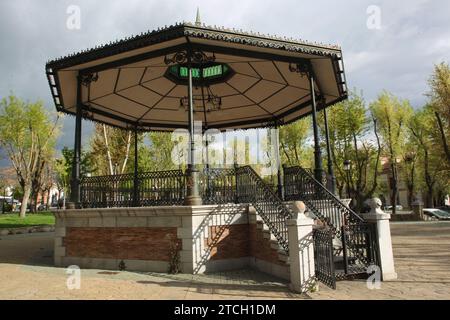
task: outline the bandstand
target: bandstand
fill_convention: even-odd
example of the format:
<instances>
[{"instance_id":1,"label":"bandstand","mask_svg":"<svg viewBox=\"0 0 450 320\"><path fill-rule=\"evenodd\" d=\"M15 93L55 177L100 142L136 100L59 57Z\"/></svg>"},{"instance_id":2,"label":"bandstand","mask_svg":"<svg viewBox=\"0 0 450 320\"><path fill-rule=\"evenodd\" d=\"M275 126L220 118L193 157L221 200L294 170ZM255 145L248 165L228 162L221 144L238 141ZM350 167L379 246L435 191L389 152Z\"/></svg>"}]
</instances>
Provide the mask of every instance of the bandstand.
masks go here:
<instances>
[{"instance_id":1,"label":"bandstand","mask_svg":"<svg viewBox=\"0 0 450 320\"><path fill-rule=\"evenodd\" d=\"M75 116L74 164L72 172L70 202L66 210L56 212L55 261L56 266L78 265L85 268L122 269L139 271L199 273L251 267L291 281L296 291L305 291L317 279L334 288L336 279L351 277L365 273L369 265L380 262L376 225L366 221L335 196L331 158L326 173L322 170L322 158L317 118L318 111L326 112L326 108L347 98L347 92L342 53L338 47L202 25L198 20L195 24L180 23L48 62L45 68L57 110ZM202 122L202 132L210 129L225 130L229 129L276 128L308 116L312 117L314 138L314 169L309 171L299 166L279 168L277 188L270 187L251 166L212 167L195 162L194 122ZM80 178L82 119L135 131L134 173L120 175ZM149 131L172 131L179 128L187 129L190 137L187 169L158 172L140 172L138 166L137 133ZM328 132L324 133L328 145Z\"/></svg>"}]
</instances>

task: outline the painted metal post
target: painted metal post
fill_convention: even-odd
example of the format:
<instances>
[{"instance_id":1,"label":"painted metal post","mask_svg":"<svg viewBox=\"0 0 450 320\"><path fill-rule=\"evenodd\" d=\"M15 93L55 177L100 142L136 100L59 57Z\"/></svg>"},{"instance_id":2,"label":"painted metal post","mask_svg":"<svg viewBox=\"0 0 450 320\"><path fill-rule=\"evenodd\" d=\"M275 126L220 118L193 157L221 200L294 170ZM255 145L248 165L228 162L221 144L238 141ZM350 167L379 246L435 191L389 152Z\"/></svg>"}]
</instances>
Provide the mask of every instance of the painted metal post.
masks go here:
<instances>
[{"instance_id":1,"label":"painted metal post","mask_svg":"<svg viewBox=\"0 0 450 320\"><path fill-rule=\"evenodd\" d=\"M78 81L77 90L77 96L76 115L75 126L74 149L74 154L72 168L71 179L71 183L70 204L68 204L68 208L79 208L80 204L80 173L81 151L82 122L82 114L81 91L81 78L82 77L78 76L77 81Z\"/></svg>"},{"instance_id":2,"label":"painted metal post","mask_svg":"<svg viewBox=\"0 0 450 320\"><path fill-rule=\"evenodd\" d=\"M198 175L199 173L195 165L195 147L194 116L193 93L192 89L193 85L192 74L191 62L191 58L189 55L188 60L188 100L189 108L188 115L190 145L189 150L187 172L187 192L185 200L186 205L202 205L202 200L199 194L199 186Z\"/></svg>"},{"instance_id":3,"label":"painted metal post","mask_svg":"<svg viewBox=\"0 0 450 320\"><path fill-rule=\"evenodd\" d=\"M137 126L135 126L134 131L134 174L133 195L133 206L138 208L139 204L139 190L138 169L138 133Z\"/></svg>"},{"instance_id":4,"label":"painted metal post","mask_svg":"<svg viewBox=\"0 0 450 320\"><path fill-rule=\"evenodd\" d=\"M328 187L333 194L336 194L336 178L335 178L333 166L331 152L331 148L329 135L329 131L327 115L327 111L324 105L323 113L324 111L325 132L326 137L327 153L327 159L328 173L330 181L329 182L327 187ZM324 103L326 102L321 102Z\"/></svg>"},{"instance_id":5,"label":"painted metal post","mask_svg":"<svg viewBox=\"0 0 450 320\"><path fill-rule=\"evenodd\" d=\"M280 127L276 126L275 131L276 136L275 137L275 146L277 170L277 192L279 197L283 200L284 198L284 191L282 177L282 169L280 153L279 138L279 128Z\"/></svg>"},{"instance_id":6,"label":"painted metal post","mask_svg":"<svg viewBox=\"0 0 450 320\"><path fill-rule=\"evenodd\" d=\"M317 120L317 108L316 104L315 85L315 81L312 66L310 66L309 76L310 80L310 89L312 108L313 131L314 135L314 155L315 163L314 174L317 181L322 182L323 173L322 164L322 157L321 153L319 136Z\"/></svg>"}]
</instances>

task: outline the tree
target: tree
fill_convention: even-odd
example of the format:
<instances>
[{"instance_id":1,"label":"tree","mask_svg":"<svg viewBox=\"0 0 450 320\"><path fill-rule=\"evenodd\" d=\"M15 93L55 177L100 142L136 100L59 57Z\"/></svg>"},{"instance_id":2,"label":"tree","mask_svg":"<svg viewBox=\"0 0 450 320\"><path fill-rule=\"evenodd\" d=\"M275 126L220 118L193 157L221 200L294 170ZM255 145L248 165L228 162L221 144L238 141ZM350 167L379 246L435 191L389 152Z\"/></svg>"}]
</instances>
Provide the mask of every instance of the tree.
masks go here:
<instances>
[{"instance_id":1,"label":"tree","mask_svg":"<svg viewBox=\"0 0 450 320\"><path fill-rule=\"evenodd\" d=\"M93 136L91 138L90 147L90 151L93 160L96 164L96 175L110 175L127 173L132 171L132 163L129 159L130 152L134 152L134 147L131 142L132 135L132 131L128 130L124 130L107 126L103 124L96 124L95 127Z\"/></svg>"},{"instance_id":2,"label":"tree","mask_svg":"<svg viewBox=\"0 0 450 320\"><path fill-rule=\"evenodd\" d=\"M444 190L448 190L449 180L448 168L446 168L446 163L442 159L441 153L437 152L438 147L436 138L437 134L436 130L435 113L434 109L430 106L426 106L421 110L417 110L409 123L409 129L411 133L412 142L416 145L423 174L423 178L422 183L426 190L426 195L425 202L427 207L431 207L434 206L434 198L436 193L444 193Z\"/></svg>"},{"instance_id":3,"label":"tree","mask_svg":"<svg viewBox=\"0 0 450 320\"><path fill-rule=\"evenodd\" d=\"M308 138L311 131L311 121L309 117L281 127L280 127L279 131L280 149L280 153L282 157L282 162L291 166L295 165L310 166L312 162L311 153L305 153L308 148L307 143Z\"/></svg>"},{"instance_id":4,"label":"tree","mask_svg":"<svg viewBox=\"0 0 450 320\"><path fill-rule=\"evenodd\" d=\"M64 207L65 203L66 196L70 191L70 184L72 169L74 154L74 150L64 147L61 151L62 156L56 160L54 165L54 169L56 173L56 181L58 189L60 195L62 190L64 193ZM97 171L94 165L94 160L89 152L82 151L81 155L80 164L80 179L86 177L89 173Z\"/></svg>"},{"instance_id":5,"label":"tree","mask_svg":"<svg viewBox=\"0 0 450 320\"><path fill-rule=\"evenodd\" d=\"M349 197L355 200L353 205L358 211L362 209L365 200L371 197L378 188L379 162L381 147L378 137L377 122L371 115L367 113L366 106L362 93L354 90L352 91L349 99L333 106L328 112L328 123L330 138L331 156L335 170L336 180L336 185L340 196L343 197L345 187ZM324 118L322 113L319 118L319 125L324 132ZM350 161L351 165L351 170L344 170L344 161ZM323 145L324 150L327 146Z\"/></svg>"},{"instance_id":6,"label":"tree","mask_svg":"<svg viewBox=\"0 0 450 320\"><path fill-rule=\"evenodd\" d=\"M44 107L42 102L31 103L27 103L12 95L0 101L0 146L5 151L13 166L16 172L19 183L23 189L23 196L20 217L24 219L26 212L27 204L31 194L33 185L33 180L44 158L51 157L59 131L58 121L60 116L53 117Z\"/></svg>"},{"instance_id":7,"label":"tree","mask_svg":"<svg viewBox=\"0 0 450 320\"><path fill-rule=\"evenodd\" d=\"M396 207L399 190L398 184L399 180L398 162L400 161L404 154L404 145L407 125L412 113L412 108L407 100L401 100L384 90L370 106L373 115L378 124L381 137L383 142L384 150L389 162L391 177L391 204L393 207L393 214L396 214Z\"/></svg>"},{"instance_id":8,"label":"tree","mask_svg":"<svg viewBox=\"0 0 450 320\"><path fill-rule=\"evenodd\" d=\"M171 133L161 132L150 132L146 134L146 135L150 142L149 151L149 155L148 162L147 166L149 171L156 171L171 170L176 168L175 164L172 160L172 151L176 145L176 142L172 141L171 137Z\"/></svg>"},{"instance_id":9,"label":"tree","mask_svg":"<svg viewBox=\"0 0 450 320\"><path fill-rule=\"evenodd\" d=\"M450 134L450 66L446 63L442 62L442 63L435 65L433 74L431 76L428 82L430 90L427 94L430 100L429 108L433 111L439 133L437 139L440 140L440 150L443 150L443 158L447 159L447 164L450 168L450 150L449 146Z\"/></svg>"}]
</instances>

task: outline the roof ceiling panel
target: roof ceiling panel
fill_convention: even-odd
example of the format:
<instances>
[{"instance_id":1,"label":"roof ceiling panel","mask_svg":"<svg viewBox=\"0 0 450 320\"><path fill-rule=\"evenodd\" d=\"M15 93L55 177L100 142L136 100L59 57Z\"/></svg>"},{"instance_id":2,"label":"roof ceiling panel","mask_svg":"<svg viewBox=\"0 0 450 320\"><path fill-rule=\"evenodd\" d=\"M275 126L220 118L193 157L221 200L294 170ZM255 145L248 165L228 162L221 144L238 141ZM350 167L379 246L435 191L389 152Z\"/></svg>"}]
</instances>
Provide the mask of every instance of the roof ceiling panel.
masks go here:
<instances>
[{"instance_id":1,"label":"roof ceiling panel","mask_svg":"<svg viewBox=\"0 0 450 320\"><path fill-rule=\"evenodd\" d=\"M180 78L176 83L165 76L168 67L164 60L188 49L203 51L208 57L215 57L215 63L227 63L232 70L231 75L215 82L205 83L203 93L211 93L222 99L221 110L204 113L198 107L201 102L202 91L198 81L194 83L193 94L196 107L195 119L206 120L218 128L248 128L265 126L276 121L286 123L308 115L311 111L308 76L290 70L290 65L306 62L311 64L316 78L315 91L326 98L326 106L347 98L343 65L337 62L342 58L341 50L334 46L328 46L212 27L199 27L188 24L181 24L154 31L47 63L46 68L48 76L56 86L52 91L58 110L72 114L76 112L78 79L79 74L86 78L97 79L88 85L82 85L82 102L88 113L86 118L121 127L138 125L141 130L171 130L177 127L187 127L187 112L180 106L182 98L187 96L187 80ZM318 105L319 110L324 106Z\"/></svg>"}]
</instances>

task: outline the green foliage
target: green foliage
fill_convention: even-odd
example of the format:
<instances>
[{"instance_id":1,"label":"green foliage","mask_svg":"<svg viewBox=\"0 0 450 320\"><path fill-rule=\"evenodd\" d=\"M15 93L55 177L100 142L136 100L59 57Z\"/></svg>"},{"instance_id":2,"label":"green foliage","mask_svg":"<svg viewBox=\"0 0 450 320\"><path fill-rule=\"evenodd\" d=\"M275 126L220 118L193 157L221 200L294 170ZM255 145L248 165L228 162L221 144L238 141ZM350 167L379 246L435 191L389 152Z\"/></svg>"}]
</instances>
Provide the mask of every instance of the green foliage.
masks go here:
<instances>
[{"instance_id":1,"label":"green foliage","mask_svg":"<svg viewBox=\"0 0 450 320\"><path fill-rule=\"evenodd\" d=\"M54 120L55 117L46 110L41 102L28 103L12 95L7 98L2 99L0 103L0 146L8 156L16 172L19 184L23 189L23 202L26 204L35 186L39 187L43 170L53 157L56 140L59 134L58 117ZM25 217L25 209L26 205L24 205L21 211L21 216Z\"/></svg>"},{"instance_id":2,"label":"green foliage","mask_svg":"<svg viewBox=\"0 0 450 320\"><path fill-rule=\"evenodd\" d=\"M391 173L392 183L391 203L393 206L393 213L396 214L396 207L399 190L399 171L398 164L405 155L405 144L407 136L407 126L413 113L413 110L408 101L399 99L387 91L383 91L378 97L370 106L371 111L377 122L384 149L384 154L387 158L389 163Z\"/></svg>"},{"instance_id":3,"label":"green foliage","mask_svg":"<svg viewBox=\"0 0 450 320\"><path fill-rule=\"evenodd\" d=\"M312 127L311 120L309 117L297 121L288 125L283 126L279 128L280 151L282 158L282 162L290 166L297 165L301 165L305 167L310 167L312 163L311 148L306 144Z\"/></svg>"},{"instance_id":4,"label":"green foliage","mask_svg":"<svg viewBox=\"0 0 450 320\"><path fill-rule=\"evenodd\" d=\"M70 193L70 182L73 162L74 156L74 150L67 147L63 147L61 151L62 157L56 160L54 169L56 173L57 179L57 183L59 188L67 193ZM96 167L90 152L81 152L80 171L80 178L84 177L89 173L96 171Z\"/></svg>"},{"instance_id":5,"label":"green foliage","mask_svg":"<svg viewBox=\"0 0 450 320\"><path fill-rule=\"evenodd\" d=\"M368 114L366 104L361 93L354 90L350 95L349 99L335 105L327 110L330 139L331 155L334 167L338 192L341 197L350 197L356 201L352 204L361 209L364 201L373 195L378 188L379 162L379 158L380 148L374 130L374 124L370 114ZM324 116L322 112L319 118L319 125L324 136L325 129ZM351 170L348 171L344 170L344 161L348 160L351 162ZM326 144L324 142L322 146L325 151L324 155L326 155Z\"/></svg>"},{"instance_id":6,"label":"green foliage","mask_svg":"<svg viewBox=\"0 0 450 320\"><path fill-rule=\"evenodd\" d=\"M437 130L435 114L434 108L429 105L420 110L416 111L409 123L410 134L410 138L416 147L414 153L418 158L421 175L419 176L418 183L419 188L426 191L426 196L425 200L428 207L433 206L433 198L436 193L447 193L450 191L449 187L450 183L450 172L444 157L440 151L440 144L437 138L438 134Z\"/></svg>"},{"instance_id":7,"label":"green foliage","mask_svg":"<svg viewBox=\"0 0 450 320\"><path fill-rule=\"evenodd\" d=\"M377 121L380 133L385 150L386 155L392 160L399 159L402 155L404 144L406 140L406 127L413 113L413 110L408 101L399 99L387 91L384 91L379 95L377 100L370 105L371 112Z\"/></svg>"},{"instance_id":8,"label":"green foliage","mask_svg":"<svg viewBox=\"0 0 450 320\"><path fill-rule=\"evenodd\" d=\"M172 151L175 146L175 142L171 138L171 133L157 132L151 132L147 134L147 136L150 142L149 163L151 167L151 171L168 170L175 169L176 167L172 160Z\"/></svg>"},{"instance_id":9,"label":"green foliage","mask_svg":"<svg viewBox=\"0 0 450 320\"><path fill-rule=\"evenodd\" d=\"M133 133L130 131L106 126L102 124L96 124L93 135L90 142L90 152L92 163L95 163L95 168L92 168L95 175L106 175L128 173L133 172L133 161L129 161L130 155L134 155L134 140Z\"/></svg>"}]
</instances>

